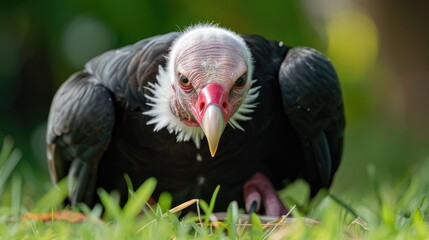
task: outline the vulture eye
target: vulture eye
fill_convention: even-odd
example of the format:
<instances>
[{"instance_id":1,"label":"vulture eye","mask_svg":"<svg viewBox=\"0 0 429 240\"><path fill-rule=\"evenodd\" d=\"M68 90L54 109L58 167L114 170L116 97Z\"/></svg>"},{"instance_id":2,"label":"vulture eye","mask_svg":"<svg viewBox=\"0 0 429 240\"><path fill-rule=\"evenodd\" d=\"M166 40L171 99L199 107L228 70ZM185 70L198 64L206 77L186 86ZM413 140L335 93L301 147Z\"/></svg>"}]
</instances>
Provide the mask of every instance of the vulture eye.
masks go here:
<instances>
[{"instance_id":1,"label":"vulture eye","mask_svg":"<svg viewBox=\"0 0 429 240\"><path fill-rule=\"evenodd\" d=\"M181 74L179 74L179 83L182 88L186 90L189 90L191 87L191 81L187 78Z\"/></svg>"},{"instance_id":2,"label":"vulture eye","mask_svg":"<svg viewBox=\"0 0 429 240\"><path fill-rule=\"evenodd\" d=\"M246 83L247 78L247 74L246 73L244 74L239 78L238 78L234 84L234 87L239 88L243 87Z\"/></svg>"}]
</instances>

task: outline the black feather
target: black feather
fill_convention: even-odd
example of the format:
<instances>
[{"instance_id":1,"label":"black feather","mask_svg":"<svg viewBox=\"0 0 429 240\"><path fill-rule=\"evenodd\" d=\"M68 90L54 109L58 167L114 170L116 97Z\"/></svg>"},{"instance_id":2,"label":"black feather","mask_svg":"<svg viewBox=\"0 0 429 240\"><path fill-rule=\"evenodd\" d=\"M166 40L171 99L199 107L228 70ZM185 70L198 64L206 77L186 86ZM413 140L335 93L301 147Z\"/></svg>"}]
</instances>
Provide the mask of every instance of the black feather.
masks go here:
<instances>
[{"instance_id":1,"label":"black feather","mask_svg":"<svg viewBox=\"0 0 429 240\"><path fill-rule=\"evenodd\" d=\"M265 174L278 189L286 183L302 177L312 185L312 193L329 186L340 161L343 141L344 117L339 83L333 67L325 57L316 51L305 48L289 48L278 42L255 35L243 37L253 56L255 86L260 86L257 109L252 113L252 119L241 124L245 132L227 126L222 135L216 156L212 159L208 146L204 143L198 150L192 142L176 142L176 136L163 129L155 133L152 125L146 125L150 118L141 112L149 110L147 95L153 96L146 86L157 81L158 66L165 66L168 52L172 43L180 34L172 33L143 40L133 45L105 53L87 63L85 70L74 75L61 86L53 101L49 118L47 138L49 165L52 178L55 182L68 175L71 187L69 195L72 203L83 202L92 205L97 202L96 189L101 187L108 191L115 190L120 191L122 203L126 201L128 190L124 175L128 175L136 188L150 176L159 179L154 195L155 199L163 190L173 193L173 204L180 204L192 198L201 198L209 201L216 186L221 185L215 210L226 210L229 203L235 200L243 207L243 185L256 171ZM196 161L197 156L203 161Z\"/></svg>"}]
</instances>

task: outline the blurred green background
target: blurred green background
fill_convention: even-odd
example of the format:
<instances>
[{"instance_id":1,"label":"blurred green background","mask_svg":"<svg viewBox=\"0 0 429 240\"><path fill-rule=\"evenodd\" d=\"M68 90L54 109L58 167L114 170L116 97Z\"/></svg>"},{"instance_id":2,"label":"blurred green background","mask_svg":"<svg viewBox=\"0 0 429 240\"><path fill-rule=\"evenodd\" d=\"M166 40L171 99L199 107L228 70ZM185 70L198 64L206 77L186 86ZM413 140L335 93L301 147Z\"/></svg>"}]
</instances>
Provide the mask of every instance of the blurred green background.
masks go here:
<instances>
[{"instance_id":1,"label":"blurred green background","mask_svg":"<svg viewBox=\"0 0 429 240\"><path fill-rule=\"evenodd\" d=\"M72 0L68 1L30 0L1 1L0 12L0 139L8 135L14 138L16 147L22 150L23 159L19 164L17 174L21 174L30 193L36 191L31 179L50 184L46 166L44 134L50 103L57 88L74 72L82 68L87 60L107 50L130 44L147 37L172 31L179 31L187 26L200 22L214 22L243 34L256 33L292 46L304 45L316 48L328 55L336 67L342 84L347 120L347 126L344 156L331 191L348 199L370 197L373 193L368 183L367 166L374 166L380 179L389 183L415 171L421 163L428 160L429 104L429 28L427 28L429 3L422 1L411 4L405 2L381 0L343 1L338 0L320 1L316 0L294 1L234 1L224 0L214 1L118 0L100 1ZM27 176L29 172L35 176Z\"/></svg>"}]
</instances>

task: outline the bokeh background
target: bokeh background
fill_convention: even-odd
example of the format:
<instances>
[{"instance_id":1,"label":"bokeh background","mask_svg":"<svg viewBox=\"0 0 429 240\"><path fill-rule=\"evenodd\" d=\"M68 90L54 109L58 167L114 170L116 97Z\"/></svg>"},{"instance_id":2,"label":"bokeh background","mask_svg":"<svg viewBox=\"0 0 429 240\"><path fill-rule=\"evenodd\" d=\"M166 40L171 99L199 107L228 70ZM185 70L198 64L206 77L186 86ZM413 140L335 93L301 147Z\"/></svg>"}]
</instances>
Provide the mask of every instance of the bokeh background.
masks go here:
<instances>
[{"instance_id":1,"label":"bokeh background","mask_svg":"<svg viewBox=\"0 0 429 240\"><path fill-rule=\"evenodd\" d=\"M368 168L374 169L380 180L388 184L412 173L429 159L429 92L429 26L428 1L408 1L368 0L355 1L349 0L257 1L241 0L237 1L221 0L216 1L116 0L103 1L72 0L68 1L30 0L1 1L0 10L0 141L6 136L11 136L22 153L22 159L17 168L17 174L22 175L28 192L43 191L40 186L34 186L35 182L50 184L46 166L45 147L45 129L50 103L56 90L72 73L82 68L86 61L107 50L130 44L150 36L180 30L197 22L216 23L244 34L256 33L292 46L304 45L316 48L326 54L332 61L338 72L342 84L347 120L346 140L343 161L336 176L332 191L344 198L359 199L372 196L367 173Z\"/></svg>"}]
</instances>

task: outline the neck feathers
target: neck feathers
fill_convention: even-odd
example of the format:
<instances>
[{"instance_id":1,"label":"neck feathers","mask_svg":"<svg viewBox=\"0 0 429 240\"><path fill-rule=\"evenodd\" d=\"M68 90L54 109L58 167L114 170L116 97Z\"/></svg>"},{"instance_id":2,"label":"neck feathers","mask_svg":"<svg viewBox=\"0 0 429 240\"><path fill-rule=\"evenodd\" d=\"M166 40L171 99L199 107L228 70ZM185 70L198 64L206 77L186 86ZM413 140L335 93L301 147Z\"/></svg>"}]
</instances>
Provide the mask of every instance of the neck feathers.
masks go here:
<instances>
[{"instance_id":1,"label":"neck feathers","mask_svg":"<svg viewBox=\"0 0 429 240\"><path fill-rule=\"evenodd\" d=\"M152 117L153 118L146 123L149 125L154 123L154 131L158 131L165 128L171 133L175 133L177 142L193 140L197 147L199 148L201 139L205 136L200 126L187 126L174 115L171 109L170 102L173 92L168 74L162 66L159 66L159 72L157 76L157 84L150 84L147 88L154 96L145 95L149 100L147 104L152 108L150 110L143 113L144 114ZM254 110L257 105L256 100L259 94L259 86L257 87L253 87L249 90L245 99L228 122L231 127L244 131L239 122L242 121L247 121L252 119L250 115ZM256 81L255 79L252 83Z\"/></svg>"}]
</instances>

